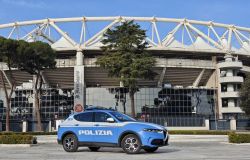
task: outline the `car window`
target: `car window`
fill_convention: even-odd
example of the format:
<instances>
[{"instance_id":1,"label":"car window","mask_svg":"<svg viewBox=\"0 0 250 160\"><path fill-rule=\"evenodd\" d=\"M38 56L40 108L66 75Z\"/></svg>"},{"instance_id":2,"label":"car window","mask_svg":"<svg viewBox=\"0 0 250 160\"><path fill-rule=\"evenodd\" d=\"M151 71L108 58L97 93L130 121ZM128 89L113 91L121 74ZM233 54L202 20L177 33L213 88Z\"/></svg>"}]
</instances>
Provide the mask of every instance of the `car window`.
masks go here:
<instances>
[{"instance_id":1,"label":"car window","mask_svg":"<svg viewBox=\"0 0 250 160\"><path fill-rule=\"evenodd\" d=\"M106 122L107 118L111 118L112 117L108 114L103 112L95 112L95 122Z\"/></svg>"},{"instance_id":2,"label":"car window","mask_svg":"<svg viewBox=\"0 0 250 160\"><path fill-rule=\"evenodd\" d=\"M93 113L91 112L87 112L85 113L81 113L74 116L74 117L77 121L86 122L93 122Z\"/></svg>"},{"instance_id":3,"label":"car window","mask_svg":"<svg viewBox=\"0 0 250 160\"><path fill-rule=\"evenodd\" d=\"M122 122L131 121L136 121L136 120L124 114L117 112L110 112L112 115L120 121Z\"/></svg>"}]
</instances>

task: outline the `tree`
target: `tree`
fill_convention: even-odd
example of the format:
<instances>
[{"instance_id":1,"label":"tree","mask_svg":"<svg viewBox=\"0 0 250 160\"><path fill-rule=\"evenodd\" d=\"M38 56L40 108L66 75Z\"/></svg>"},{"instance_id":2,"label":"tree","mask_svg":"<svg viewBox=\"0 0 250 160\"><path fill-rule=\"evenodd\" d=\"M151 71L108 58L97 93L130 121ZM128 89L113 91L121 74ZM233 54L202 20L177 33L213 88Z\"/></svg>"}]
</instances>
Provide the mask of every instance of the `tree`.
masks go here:
<instances>
[{"instance_id":1,"label":"tree","mask_svg":"<svg viewBox=\"0 0 250 160\"><path fill-rule=\"evenodd\" d=\"M145 30L140 29L140 26L132 21L127 22L127 21L111 30L109 28L105 34L104 33L104 38L101 42L105 45L101 48L104 54L97 58L96 64L98 64L103 68L108 70L108 76L118 78L122 82L123 86L129 89L129 94L131 101L131 111L132 117L135 117L135 112L134 95L138 89L138 79L154 79L155 73L151 69L155 63L155 59L149 54L144 50L148 48L148 44L145 40L146 36L145 34Z\"/></svg>"},{"instance_id":2,"label":"tree","mask_svg":"<svg viewBox=\"0 0 250 160\"><path fill-rule=\"evenodd\" d=\"M6 105L6 131L10 131L10 114L11 98L13 93L16 86L16 82L14 77L13 76L12 68L15 68L17 65L17 49L19 45L18 41L10 39L6 39L2 37L0 37L0 53L1 61L6 63L7 67L9 83L10 87L9 91L8 92L8 88L6 85L5 77L4 73L5 74L7 75L4 70L1 70L0 73L1 80L3 87L5 95Z\"/></svg>"},{"instance_id":3,"label":"tree","mask_svg":"<svg viewBox=\"0 0 250 160\"><path fill-rule=\"evenodd\" d=\"M240 106L244 112L248 115L250 115L250 73L248 73L246 78L245 78L244 82L241 87L240 94L241 101Z\"/></svg>"},{"instance_id":4,"label":"tree","mask_svg":"<svg viewBox=\"0 0 250 160\"><path fill-rule=\"evenodd\" d=\"M44 69L53 68L55 67L56 61L55 63L56 54L48 44L40 41L28 43L23 41L20 41L20 45L18 49L19 59L18 67L23 70L35 76L35 82L33 88L34 88L35 108L35 114L38 125L37 124L37 129L38 131L42 131L41 117L40 111L41 101L42 85L43 83L42 72Z\"/></svg>"}]
</instances>

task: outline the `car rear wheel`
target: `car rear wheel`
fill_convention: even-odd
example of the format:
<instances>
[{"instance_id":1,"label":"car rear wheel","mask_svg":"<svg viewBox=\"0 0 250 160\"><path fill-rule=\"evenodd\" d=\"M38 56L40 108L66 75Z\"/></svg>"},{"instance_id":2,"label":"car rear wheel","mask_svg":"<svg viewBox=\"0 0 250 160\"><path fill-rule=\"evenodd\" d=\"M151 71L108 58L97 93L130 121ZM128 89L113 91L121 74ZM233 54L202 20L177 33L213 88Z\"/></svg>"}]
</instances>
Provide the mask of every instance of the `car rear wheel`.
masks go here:
<instances>
[{"instance_id":1,"label":"car rear wheel","mask_svg":"<svg viewBox=\"0 0 250 160\"><path fill-rule=\"evenodd\" d=\"M88 147L91 151L95 151L94 152L99 150L101 147Z\"/></svg>"},{"instance_id":2,"label":"car rear wheel","mask_svg":"<svg viewBox=\"0 0 250 160\"><path fill-rule=\"evenodd\" d=\"M73 134L68 134L68 136L67 134L63 140L63 147L66 152L76 152L78 148L78 142L77 137Z\"/></svg>"},{"instance_id":3,"label":"car rear wheel","mask_svg":"<svg viewBox=\"0 0 250 160\"><path fill-rule=\"evenodd\" d=\"M141 148L141 143L139 138L137 138L139 137L133 134L129 134L127 135L122 139L121 144L122 148L124 151L125 152L128 154L135 154L140 152Z\"/></svg>"},{"instance_id":4,"label":"car rear wheel","mask_svg":"<svg viewBox=\"0 0 250 160\"><path fill-rule=\"evenodd\" d=\"M158 148L159 147L151 147L149 148L145 148L144 150L149 153L155 152Z\"/></svg>"}]
</instances>

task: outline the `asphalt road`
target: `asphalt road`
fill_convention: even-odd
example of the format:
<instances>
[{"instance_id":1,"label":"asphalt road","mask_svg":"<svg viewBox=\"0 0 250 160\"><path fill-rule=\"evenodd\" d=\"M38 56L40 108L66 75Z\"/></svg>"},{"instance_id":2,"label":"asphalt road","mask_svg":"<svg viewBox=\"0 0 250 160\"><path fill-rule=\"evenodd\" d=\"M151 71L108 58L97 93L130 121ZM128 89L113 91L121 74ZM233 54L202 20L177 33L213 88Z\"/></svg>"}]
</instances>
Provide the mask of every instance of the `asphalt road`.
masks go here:
<instances>
[{"instance_id":1,"label":"asphalt road","mask_svg":"<svg viewBox=\"0 0 250 160\"><path fill-rule=\"evenodd\" d=\"M24 160L57 160L55 159L71 160L133 160L182 160L186 159L191 160L208 160L212 159L221 160L235 159L240 160L250 160L250 144L244 145L230 144L226 142L216 142L212 141L210 142L173 142L168 146L160 148L157 152L153 153L146 153L142 150L140 154L134 155L128 155L123 152L121 148L102 148L97 152L90 152L87 147L79 148L79 152L72 153L68 153L63 150L62 146L52 143L46 144L42 144L28 148L16 148L14 147L10 148L0 147L0 159L5 160L13 159Z\"/></svg>"}]
</instances>

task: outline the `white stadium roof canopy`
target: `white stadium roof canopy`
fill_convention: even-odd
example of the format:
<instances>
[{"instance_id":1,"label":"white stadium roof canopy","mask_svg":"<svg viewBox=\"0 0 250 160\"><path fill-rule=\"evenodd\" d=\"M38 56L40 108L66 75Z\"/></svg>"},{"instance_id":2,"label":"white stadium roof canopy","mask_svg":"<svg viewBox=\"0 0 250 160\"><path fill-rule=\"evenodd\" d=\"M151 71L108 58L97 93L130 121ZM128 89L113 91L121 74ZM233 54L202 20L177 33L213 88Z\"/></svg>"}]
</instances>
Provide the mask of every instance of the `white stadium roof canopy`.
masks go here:
<instances>
[{"instance_id":1,"label":"white stadium roof canopy","mask_svg":"<svg viewBox=\"0 0 250 160\"><path fill-rule=\"evenodd\" d=\"M230 53L238 55L243 55L250 56L250 28L243 27L232 25L217 23L210 21L200 21L184 19L163 18L153 17L127 17L119 16L117 17L84 17L62 18L50 18L38 20L17 22L5 24L0 24L0 36L16 39L22 39L30 42L40 40L48 43L57 51L82 50L100 50L101 42L103 35L107 29L110 29L124 21L130 21L132 20L139 24L146 32L147 37L146 40L150 46L149 50L172 51L182 51L214 53Z\"/></svg>"}]
</instances>

